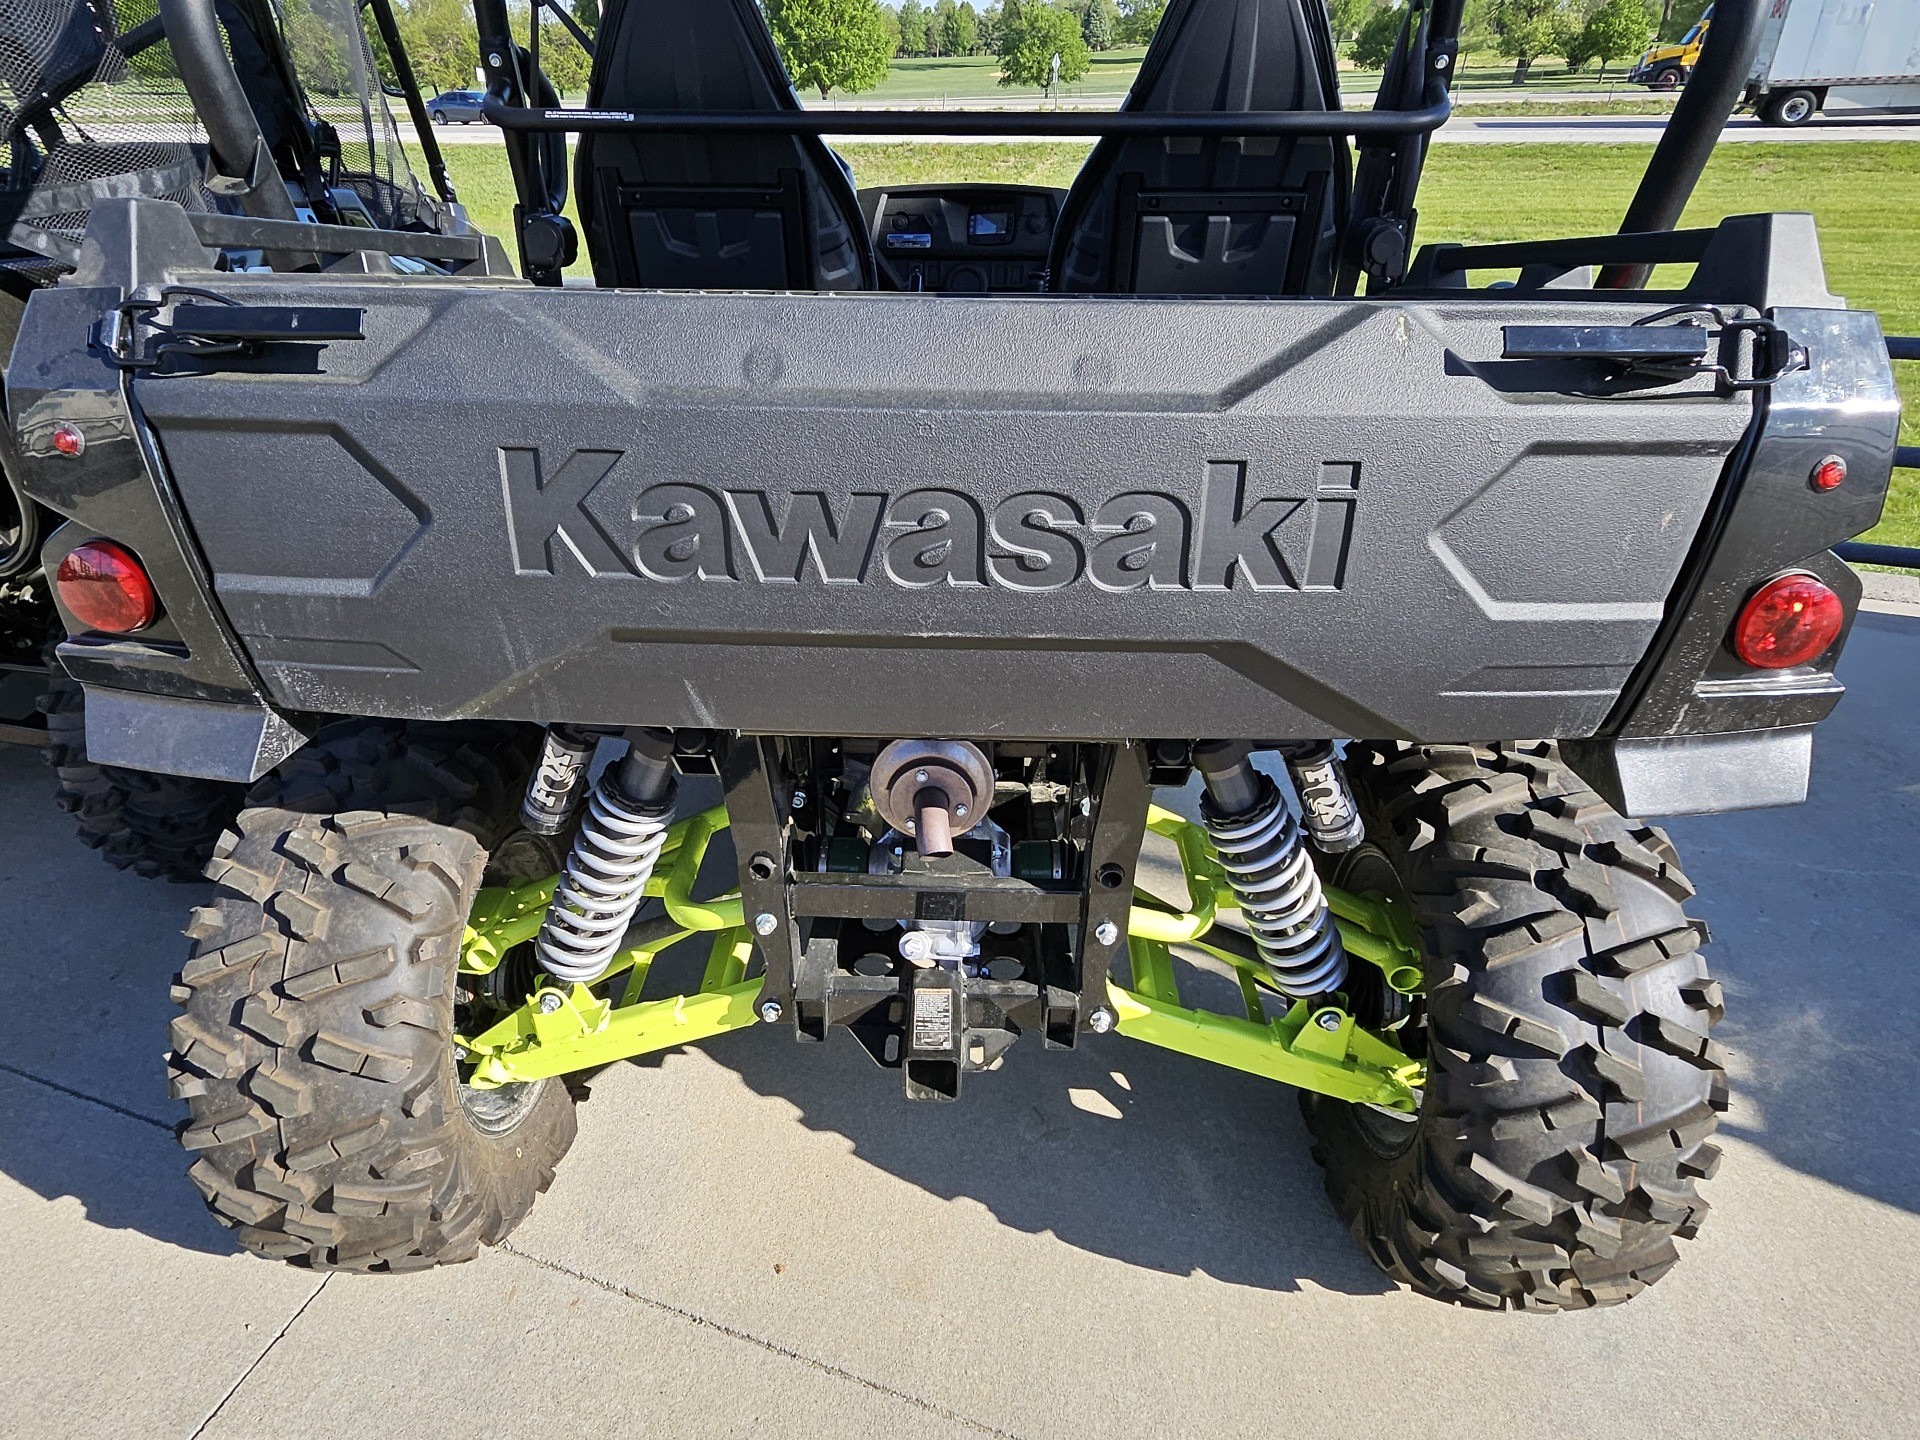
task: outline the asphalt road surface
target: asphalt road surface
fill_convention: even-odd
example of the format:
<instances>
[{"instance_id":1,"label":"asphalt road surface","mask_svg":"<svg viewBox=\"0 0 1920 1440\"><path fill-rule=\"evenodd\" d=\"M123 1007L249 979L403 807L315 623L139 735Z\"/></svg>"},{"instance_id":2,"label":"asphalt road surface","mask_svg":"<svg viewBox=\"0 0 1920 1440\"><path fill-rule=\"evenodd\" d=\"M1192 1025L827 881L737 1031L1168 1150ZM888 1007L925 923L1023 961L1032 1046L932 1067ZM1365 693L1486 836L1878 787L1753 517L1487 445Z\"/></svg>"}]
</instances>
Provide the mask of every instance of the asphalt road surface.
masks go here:
<instances>
[{"instance_id":1,"label":"asphalt road surface","mask_svg":"<svg viewBox=\"0 0 1920 1440\"><path fill-rule=\"evenodd\" d=\"M769 1028L613 1069L597 1081L556 1184L505 1249L451 1270L404 1277L318 1276L235 1255L185 1179L160 1063L185 910L206 893L111 872L75 842L32 752L0 745L0 973L11 1001L0 1037L0 1436L285 1437L522 1435L1117 1436L1766 1437L1912 1436L1920 1341L1920 1120L1901 1096L1916 1071L1913 977L1920 909L1920 614L1861 617L1842 670L1852 692L1818 736L1812 803L1802 808L1674 822L1726 987L1735 1096L1707 1226L1672 1276L1623 1309L1551 1318L1466 1312L1395 1290L1361 1255L1327 1208L1291 1093L1114 1037L1062 1056L1025 1042L952 1107L909 1106L848 1039L802 1048Z\"/></svg>"},{"instance_id":2,"label":"asphalt road surface","mask_svg":"<svg viewBox=\"0 0 1920 1440\"><path fill-rule=\"evenodd\" d=\"M1464 107L1435 134L1441 143L1654 143L1667 122L1664 116L1546 115L1500 117L1476 115L1476 107ZM1920 117L1818 118L1796 128L1769 126L1750 116L1738 116L1722 131L1721 142L1824 142L1920 140ZM434 129L443 145L500 144L500 131L485 123L454 124ZM914 137L922 141L947 139L957 143L1004 143L1060 137L935 137ZM836 146L852 146L881 137L828 137ZM401 136L411 143L415 138L411 126L401 126Z\"/></svg>"},{"instance_id":3,"label":"asphalt road surface","mask_svg":"<svg viewBox=\"0 0 1920 1440\"><path fill-rule=\"evenodd\" d=\"M1459 112L1437 133L1438 141L1460 143L1654 143L1667 124L1664 116L1482 116L1467 108ZM1920 117L1818 118L1798 127L1770 126L1751 116L1736 116L1722 129L1721 143L1758 142L1827 142L1920 140Z\"/></svg>"}]
</instances>

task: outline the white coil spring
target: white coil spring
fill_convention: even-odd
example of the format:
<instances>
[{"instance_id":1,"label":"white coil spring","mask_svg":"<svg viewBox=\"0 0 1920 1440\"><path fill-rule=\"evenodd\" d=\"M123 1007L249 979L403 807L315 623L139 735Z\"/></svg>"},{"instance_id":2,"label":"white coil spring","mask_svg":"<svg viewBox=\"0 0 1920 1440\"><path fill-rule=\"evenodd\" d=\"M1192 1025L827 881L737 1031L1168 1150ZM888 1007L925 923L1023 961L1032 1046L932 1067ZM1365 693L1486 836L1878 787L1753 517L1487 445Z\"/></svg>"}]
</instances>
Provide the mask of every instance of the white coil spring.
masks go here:
<instances>
[{"instance_id":1,"label":"white coil spring","mask_svg":"<svg viewBox=\"0 0 1920 1440\"><path fill-rule=\"evenodd\" d=\"M619 793L611 767L595 789L534 947L541 966L558 980L579 984L593 983L605 972L631 924L662 849L672 813L671 803L660 807L636 807Z\"/></svg>"},{"instance_id":2,"label":"white coil spring","mask_svg":"<svg viewBox=\"0 0 1920 1440\"><path fill-rule=\"evenodd\" d=\"M1345 980L1349 964L1300 829L1278 788L1268 781L1261 800L1250 812L1226 818L1216 814L1210 801L1203 801L1203 818L1257 948L1281 992L1295 999L1335 992Z\"/></svg>"}]
</instances>

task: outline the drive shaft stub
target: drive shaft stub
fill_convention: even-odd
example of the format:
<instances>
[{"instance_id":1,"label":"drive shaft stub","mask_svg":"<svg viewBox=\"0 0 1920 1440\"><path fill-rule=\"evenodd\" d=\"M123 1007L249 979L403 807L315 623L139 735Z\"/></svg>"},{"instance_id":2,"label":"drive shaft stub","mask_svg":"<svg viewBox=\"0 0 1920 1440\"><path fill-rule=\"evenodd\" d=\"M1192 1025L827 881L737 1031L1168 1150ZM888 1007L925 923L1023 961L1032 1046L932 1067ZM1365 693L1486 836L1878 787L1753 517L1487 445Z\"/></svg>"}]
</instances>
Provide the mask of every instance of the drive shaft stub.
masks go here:
<instances>
[{"instance_id":1,"label":"drive shaft stub","mask_svg":"<svg viewBox=\"0 0 1920 1440\"><path fill-rule=\"evenodd\" d=\"M899 739L885 745L873 763L870 780L875 806L882 818L896 830L914 836L918 852L927 858L952 854L952 835L965 832L984 819L994 793L994 771L981 748L969 741Z\"/></svg>"}]
</instances>

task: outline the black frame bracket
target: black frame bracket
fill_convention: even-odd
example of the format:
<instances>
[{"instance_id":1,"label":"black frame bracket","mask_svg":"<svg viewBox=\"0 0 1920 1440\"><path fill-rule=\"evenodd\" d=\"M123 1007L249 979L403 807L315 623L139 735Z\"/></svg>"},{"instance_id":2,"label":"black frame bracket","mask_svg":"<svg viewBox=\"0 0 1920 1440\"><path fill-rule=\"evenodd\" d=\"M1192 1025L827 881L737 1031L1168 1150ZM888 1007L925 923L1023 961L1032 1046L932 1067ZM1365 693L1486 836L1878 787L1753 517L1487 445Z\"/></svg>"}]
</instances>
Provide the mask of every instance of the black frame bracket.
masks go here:
<instances>
[{"instance_id":1,"label":"black frame bracket","mask_svg":"<svg viewBox=\"0 0 1920 1440\"><path fill-rule=\"evenodd\" d=\"M905 874L834 873L806 863L804 834L819 802L806 794L824 788L799 749L810 742L742 735L724 744L720 765L737 859L743 914L764 972L756 1005L765 1021L788 1023L799 1040L821 1041L835 1025L850 1030L880 1064L905 1068L908 1093L915 1098L953 1098L962 1072L992 1064L1017 1033L1039 1033L1046 1048L1072 1048L1081 1032L1102 1028L1111 965L1126 950L1128 917L1152 788L1148 746L1130 742L1096 746L1073 804L1073 828L1085 841L1079 873L1056 884L981 874L956 857L922 861ZM884 973L867 973L844 964L846 940L862 923L890 935L897 921L917 918L1010 924L1031 937L1033 965L1018 979L889 964ZM932 1043L933 1021L944 1016L944 1040Z\"/></svg>"}]
</instances>

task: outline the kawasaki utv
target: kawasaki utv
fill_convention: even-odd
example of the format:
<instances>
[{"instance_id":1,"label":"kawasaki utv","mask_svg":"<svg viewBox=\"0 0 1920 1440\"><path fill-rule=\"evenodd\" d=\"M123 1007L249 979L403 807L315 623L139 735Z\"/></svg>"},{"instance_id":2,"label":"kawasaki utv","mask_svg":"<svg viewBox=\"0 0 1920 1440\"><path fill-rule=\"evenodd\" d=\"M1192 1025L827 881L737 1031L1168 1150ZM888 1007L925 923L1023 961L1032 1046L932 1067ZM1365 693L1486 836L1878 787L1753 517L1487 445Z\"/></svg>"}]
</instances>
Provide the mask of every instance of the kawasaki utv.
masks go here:
<instances>
[{"instance_id":1,"label":"kawasaki utv","mask_svg":"<svg viewBox=\"0 0 1920 1440\"><path fill-rule=\"evenodd\" d=\"M1113 115L803 112L752 0L611 0L584 110L561 109L499 0L479 0L480 50L516 180L521 279L482 241L127 200L96 204L76 272L31 297L6 384L27 490L68 520L44 546L71 636L59 657L88 688L88 744L123 766L253 784L207 870L220 894L192 916L168 1063L194 1183L247 1250L317 1268L397 1271L468 1259L523 1218L572 1141L578 1079L612 1062L754 1025L811 1043L843 1029L916 1100L948 1100L1027 1047L1150 1043L1298 1087L1336 1209L1383 1270L1426 1293L1478 1306L1574 1309L1624 1300L1663 1274L1699 1223L1727 1083L1710 1028L1722 1010L1674 846L1639 817L1797 802L1860 586L1827 548L1875 523L1892 463L1898 405L1878 324L1827 292L1810 218L1760 214L1671 229L1737 91L1759 10L1728 0L1621 235L1416 251L1414 197L1428 136L1446 119L1460 0L1413 5L1375 109L1342 112L1319 0L1173 0L1125 106ZM1071 188L951 184L857 193L821 132L1098 135ZM1141 878L1143 847L1178 856L1185 883L1161 895ZM596 288L561 285L580 238L563 208L570 181ZM181 68L207 114L219 64ZM666 983L691 945L698 983Z\"/></svg>"},{"instance_id":2,"label":"kawasaki utv","mask_svg":"<svg viewBox=\"0 0 1920 1440\"><path fill-rule=\"evenodd\" d=\"M246 117L238 131L214 109L204 123L182 74L199 50L183 42L177 63L171 29L159 0L0 0L0 348L10 349L30 294L74 273L92 209L100 202L134 195L171 201L193 213L239 217L250 214L403 231L464 234L468 225L445 174L388 0L309 0L293 28L270 0L224 0L193 18L211 27L193 38L224 67L207 82L215 99ZM59 803L76 817L82 838L120 868L182 880L198 880L217 840L243 804L245 785L98 763L87 751L83 690L52 657L59 629L40 543L63 517L25 495L12 438L0 434L0 740L40 745L60 777ZM387 102L403 98L412 114L436 192L428 194L411 173ZM227 269L258 268L271 257L242 237L225 251ZM375 63L375 37L388 61L384 78ZM24 724L36 708L46 716L40 725Z\"/></svg>"}]
</instances>

